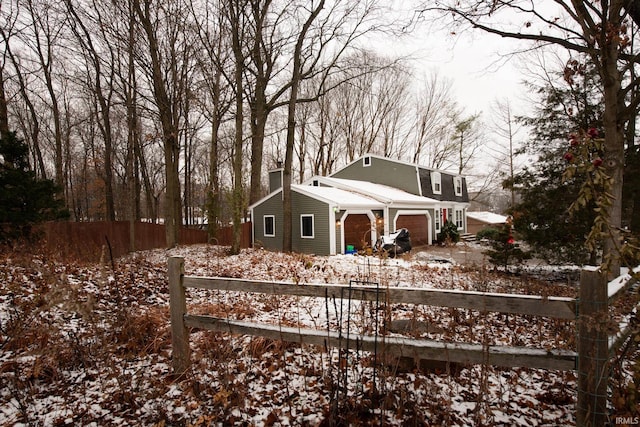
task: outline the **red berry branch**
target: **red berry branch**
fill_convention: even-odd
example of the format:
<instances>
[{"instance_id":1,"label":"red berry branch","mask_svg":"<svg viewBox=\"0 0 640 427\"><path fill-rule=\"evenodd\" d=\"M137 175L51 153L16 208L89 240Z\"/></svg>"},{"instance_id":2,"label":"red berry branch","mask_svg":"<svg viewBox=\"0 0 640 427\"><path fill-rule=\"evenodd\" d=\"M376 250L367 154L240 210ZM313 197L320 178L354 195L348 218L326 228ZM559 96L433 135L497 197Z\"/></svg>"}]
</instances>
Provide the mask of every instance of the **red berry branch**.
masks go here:
<instances>
[{"instance_id":1,"label":"red berry branch","mask_svg":"<svg viewBox=\"0 0 640 427\"><path fill-rule=\"evenodd\" d=\"M563 180L568 181L582 177L584 180L577 197L568 210L569 215L573 215L581 209L593 205L593 209L596 214L592 228L586 238L585 245L589 251L595 251L599 248L604 237L614 237L613 229L609 221L609 212L613 202L611 191L613 184L613 180L608 174L603 161L604 154L604 138L601 138L597 129L592 127L569 135L569 149L563 156L568 165L563 175ZM640 263L640 246L623 230L618 230L626 237L616 249L617 254L626 266L635 267ZM612 253L603 261L603 269L609 269Z\"/></svg>"}]
</instances>

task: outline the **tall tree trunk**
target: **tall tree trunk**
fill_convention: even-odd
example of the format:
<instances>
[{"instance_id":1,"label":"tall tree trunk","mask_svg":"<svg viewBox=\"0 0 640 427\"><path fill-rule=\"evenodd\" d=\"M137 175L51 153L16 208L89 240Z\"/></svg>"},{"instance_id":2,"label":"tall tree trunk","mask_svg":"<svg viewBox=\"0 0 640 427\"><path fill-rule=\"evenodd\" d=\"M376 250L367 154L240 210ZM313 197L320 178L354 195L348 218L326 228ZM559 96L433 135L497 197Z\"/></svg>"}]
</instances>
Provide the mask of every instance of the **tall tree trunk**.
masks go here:
<instances>
[{"instance_id":1,"label":"tall tree trunk","mask_svg":"<svg viewBox=\"0 0 640 427\"><path fill-rule=\"evenodd\" d=\"M127 137L126 182L128 194L129 205L130 239L130 249L133 253L136 249L136 223L139 218L139 183L137 155L140 134L138 127L137 94L137 83L134 50L136 41L135 30L135 12L130 1L128 4L128 35L127 66L126 81L123 77L124 96L127 114Z\"/></svg>"},{"instance_id":2,"label":"tall tree trunk","mask_svg":"<svg viewBox=\"0 0 640 427\"><path fill-rule=\"evenodd\" d=\"M604 256L610 258L610 273L612 277L617 277L620 273L621 262L618 250L621 244L620 230L622 223L622 196L624 165L624 145L625 141L624 124L628 118L623 118L621 113L624 108L624 100L620 98L622 79L618 66L618 43L610 39L611 28L618 29L620 24L621 2L613 1L602 23L602 29L600 34L601 60L600 72L603 86L604 102L603 124L605 133L605 147L604 160L607 170L613 181L613 185L611 189L612 202L606 213L609 220L609 228L610 232L605 234L603 244Z\"/></svg>"},{"instance_id":3,"label":"tall tree trunk","mask_svg":"<svg viewBox=\"0 0 640 427\"><path fill-rule=\"evenodd\" d=\"M242 168L243 162L243 124L244 120L243 107L244 98L243 89L243 78L244 58L242 46L242 26L241 22L244 4L241 0L230 0L229 9L229 15L232 32L232 49L235 61L235 70L234 74L236 107L235 116L235 130L233 152L233 174L234 180L233 185L232 200L233 237L231 249L231 254L238 254L240 250L243 214L244 210L243 183L243 172Z\"/></svg>"},{"instance_id":4,"label":"tall tree trunk","mask_svg":"<svg viewBox=\"0 0 640 427\"><path fill-rule=\"evenodd\" d=\"M174 116L171 101L167 91L165 78L160 57L160 47L155 32L155 26L150 17L150 0L144 0L144 11L139 0L133 0L135 9L147 38L151 63L153 93L158 109L163 135L163 142L165 165L166 193L165 198L165 218L166 246L170 248L176 246L179 242L179 232L182 221L181 215L182 211L181 206L179 173L178 169L180 148L178 132L178 125Z\"/></svg>"},{"instance_id":5,"label":"tall tree trunk","mask_svg":"<svg viewBox=\"0 0 640 427\"><path fill-rule=\"evenodd\" d=\"M219 135L222 117L221 110L221 81L222 73L218 66L212 84L212 88L211 92L213 105L211 123L211 138L209 156L209 182L207 196L207 225L208 237L210 241L218 236L218 224L220 219L221 203L219 168Z\"/></svg>"},{"instance_id":6,"label":"tall tree trunk","mask_svg":"<svg viewBox=\"0 0 640 427\"><path fill-rule=\"evenodd\" d=\"M251 180L249 200L249 204L253 204L261 198L262 182L262 175L264 136L268 114L267 107L267 101L265 96L266 84L259 83L259 78L256 87L256 94L251 107L251 128L252 132L251 139L252 143L251 148Z\"/></svg>"},{"instance_id":7,"label":"tall tree trunk","mask_svg":"<svg viewBox=\"0 0 640 427\"><path fill-rule=\"evenodd\" d=\"M218 148L220 122L215 114L213 115L211 128L212 132L211 138L209 158L210 165L209 166L210 180L208 188L207 201L207 228L209 241L216 238L218 233L218 225L220 214L220 203L221 199L220 194L219 165L218 167Z\"/></svg>"},{"instance_id":8,"label":"tall tree trunk","mask_svg":"<svg viewBox=\"0 0 640 427\"><path fill-rule=\"evenodd\" d=\"M255 33L253 37L253 45L251 51L251 57L255 70L255 80L254 95L251 104L251 168L249 204L253 204L259 200L262 194L262 178L263 158L265 131L267 119L271 109L266 94L273 64L272 58L268 58L272 53L267 46L271 45L263 39L264 28L272 0L255 0L250 2L255 28Z\"/></svg>"},{"instance_id":9,"label":"tall tree trunk","mask_svg":"<svg viewBox=\"0 0 640 427\"><path fill-rule=\"evenodd\" d=\"M0 138L4 138L9 132L7 105L5 92L4 85L4 75L3 70L4 69L0 68Z\"/></svg>"},{"instance_id":10,"label":"tall tree trunk","mask_svg":"<svg viewBox=\"0 0 640 427\"><path fill-rule=\"evenodd\" d=\"M292 251L292 209L291 186L293 155L293 148L295 143L296 111L296 107L298 100L298 92L302 75L302 45L313 22L323 8L326 0L321 0L316 7L312 10L311 14L305 22L300 31L294 51L290 90L290 96L288 104L287 121L287 131L285 157L285 161L283 173L283 249L286 253Z\"/></svg>"},{"instance_id":11,"label":"tall tree trunk","mask_svg":"<svg viewBox=\"0 0 640 427\"><path fill-rule=\"evenodd\" d=\"M190 107L189 96L187 96L185 102L185 120L184 127L185 131L183 132L184 138L184 186L183 190L184 222L188 225L193 224L193 213L192 206L193 202L192 197L192 181L191 183L192 172L193 143L191 139L191 133L189 127L189 111Z\"/></svg>"}]
</instances>

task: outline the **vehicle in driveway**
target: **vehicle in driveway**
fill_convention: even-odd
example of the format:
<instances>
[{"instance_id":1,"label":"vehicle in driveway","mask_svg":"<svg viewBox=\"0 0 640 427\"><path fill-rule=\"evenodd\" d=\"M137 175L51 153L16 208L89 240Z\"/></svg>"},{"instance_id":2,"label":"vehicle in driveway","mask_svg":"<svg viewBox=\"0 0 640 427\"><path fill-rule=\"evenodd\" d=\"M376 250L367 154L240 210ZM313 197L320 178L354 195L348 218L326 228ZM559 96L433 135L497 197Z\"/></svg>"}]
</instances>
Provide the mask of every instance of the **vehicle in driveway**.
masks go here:
<instances>
[{"instance_id":1,"label":"vehicle in driveway","mask_svg":"<svg viewBox=\"0 0 640 427\"><path fill-rule=\"evenodd\" d=\"M410 252L412 248L411 243L409 230L405 228L401 228L401 229L388 235L383 235L378 239L374 248L376 252L386 254L391 257L405 253Z\"/></svg>"}]
</instances>

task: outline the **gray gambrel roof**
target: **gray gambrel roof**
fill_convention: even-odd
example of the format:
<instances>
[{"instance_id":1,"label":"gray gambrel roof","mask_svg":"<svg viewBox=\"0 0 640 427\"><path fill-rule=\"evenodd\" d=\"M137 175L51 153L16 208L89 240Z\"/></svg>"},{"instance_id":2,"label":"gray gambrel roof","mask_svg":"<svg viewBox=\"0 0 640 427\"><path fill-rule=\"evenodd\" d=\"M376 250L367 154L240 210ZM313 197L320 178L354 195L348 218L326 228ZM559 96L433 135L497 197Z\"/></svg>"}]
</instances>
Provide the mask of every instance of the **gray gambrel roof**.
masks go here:
<instances>
[{"instance_id":1,"label":"gray gambrel roof","mask_svg":"<svg viewBox=\"0 0 640 427\"><path fill-rule=\"evenodd\" d=\"M344 176L343 171L350 169L360 163L366 158L370 158L379 160L389 164L395 164L406 171L411 169L413 172L410 178L413 184L407 181L403 181L403 185L398 185L398 187L408 188L415 188L415 193L434 200L461 203L468 203L469 201L466 179L464 175L442 170L431 168L417 164L373 154L365 154L354 160L330 175L329 177ZM438 173L441 178L441 193L434 193L432 186L432 177L434 173ZM391 181L388 176L369 175L366 180L381 182L380 181L386 182ZM462 191L460 195L455 194L455 185L454 180L458 178L461 179ZM359 168L362 173L369 168ZM355 178L352 174L347 178Z\"/></svg>"}]
</instances>

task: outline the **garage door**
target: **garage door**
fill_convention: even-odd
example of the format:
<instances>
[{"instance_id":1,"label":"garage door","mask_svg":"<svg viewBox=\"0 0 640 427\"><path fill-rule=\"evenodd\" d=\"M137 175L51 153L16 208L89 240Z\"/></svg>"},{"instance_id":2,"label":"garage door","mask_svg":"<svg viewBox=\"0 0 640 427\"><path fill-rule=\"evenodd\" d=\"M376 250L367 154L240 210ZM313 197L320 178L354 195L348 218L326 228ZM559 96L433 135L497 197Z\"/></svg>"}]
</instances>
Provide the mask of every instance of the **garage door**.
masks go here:
<instances>
[{"instance_id":1,"label":"garage door","mask_svg":"<svg viewBox=\"0 0 640 427\"><path fill-rule=\"evenodd\" d=\"M349 214L346 218L344 222L345 247L348 245L353 245L357 249L363 249L363 240L365 240L368 245L371 245L371 222L368 216L364 214Z\"/></svg>"},{"instance_id":2,"label":"garage door","mask_svg":"<svg viewBox=\"0 0 640 427\"><path fill-rule=\"evenodd\" d=\"M420 215L399 215L396 221L396 229L405 228L409 230L412 245L413 247L429 244L428 237L428 233L429 227L427 215L422 214Z\"/></svg>"}]
</instances>

